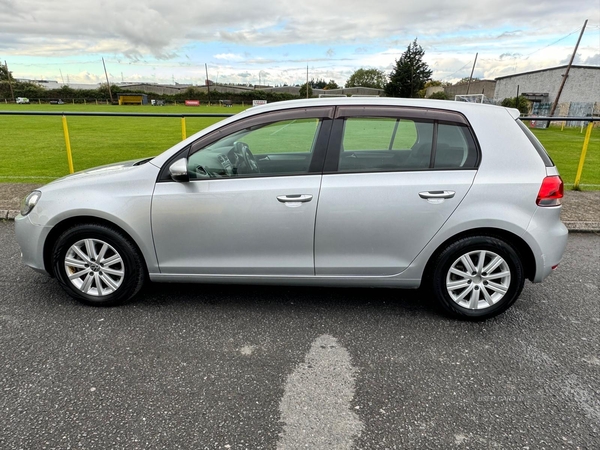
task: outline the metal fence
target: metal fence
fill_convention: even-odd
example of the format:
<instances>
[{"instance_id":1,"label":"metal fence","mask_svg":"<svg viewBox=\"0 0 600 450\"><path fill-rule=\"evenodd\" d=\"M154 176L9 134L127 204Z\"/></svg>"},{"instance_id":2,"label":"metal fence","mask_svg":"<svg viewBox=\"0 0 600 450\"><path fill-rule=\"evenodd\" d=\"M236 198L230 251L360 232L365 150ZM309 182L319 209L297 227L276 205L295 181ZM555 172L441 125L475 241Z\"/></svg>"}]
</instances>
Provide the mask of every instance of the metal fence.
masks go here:
<instances>
[{"instance_id":1,"label":"metal fence","mask_svg":"<svg viewBox=\"0 0 600 450\"><path fill-rule=\"evenodd\" d=\"M235 115L231 113L144 113L122 112L59 112L23 111L0 111L0 115L51 116L62 116L62 121L70 173L74 173L68 127L67 116L113 117L168 117L181 119L181 124L182 140L186 139L187 135L185 117L212 117L223 118ZM545 128L552 122L556 122L564 124L568 122L576 122L580 123L582 127L587 123L587 128L576 176L574 184L574 189L579 189L580 181L594 123L600 122L600 117L579 116L574 117L522 116L520 120L527 120L545 124Z\"/></svg>"},{"instance_id":2,"label":"metal fence","mask_svg":"<svg viewBox=\"0 0 600 450\"><path fill-rule=\"evenodd\" d=\"M528 120L546 124L545 128L552 122L562 122L562 125L567 122L576 122L580 123L582 127L587 123L587 128L583 146L581 153L574 183L573 189L578 190L580 187L580 182L584 164L591 137L592 130L595 122L600 122L600 117L556 117L552 116L552 117L527 116L525 117L521 117L521 120Z\"/></svg>"},{"instance_id":3,"label":"metal fence","mask_svg":"<svg viewBox=\"0 0 600 450\"><path fill-rule=\"evenodd\" d=\"M181 119L181 132L182 140L187 139L186 121L186 117L212 117L223 118L235 115L230 113L143 113L121 112L59 112L23 111L0 111L0 115L49 116L61 116L67 156L67 161L70 173L74 173L74 170L68 125L67 116L113 117L168 117Z\"/></svg>"}]
</instances>

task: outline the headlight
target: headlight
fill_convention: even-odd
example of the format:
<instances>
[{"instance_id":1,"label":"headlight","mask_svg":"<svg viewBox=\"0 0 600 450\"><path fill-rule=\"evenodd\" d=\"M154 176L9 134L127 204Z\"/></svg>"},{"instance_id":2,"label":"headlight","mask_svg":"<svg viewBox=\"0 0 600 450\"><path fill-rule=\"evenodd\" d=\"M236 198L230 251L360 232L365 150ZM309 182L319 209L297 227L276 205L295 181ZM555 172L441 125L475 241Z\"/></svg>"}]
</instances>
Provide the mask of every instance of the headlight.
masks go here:
<instances>
[{"instance_id":1,"label":"headlight","mask_svg":"<svg viewBox=\"0 0 600 450\"><path fill-rule=\"evenodd\" d=\"M22 200L20 213L23 217L29 214L38 202L41 197L41 191L33 191Z\"/></svg>"}]
</instances>

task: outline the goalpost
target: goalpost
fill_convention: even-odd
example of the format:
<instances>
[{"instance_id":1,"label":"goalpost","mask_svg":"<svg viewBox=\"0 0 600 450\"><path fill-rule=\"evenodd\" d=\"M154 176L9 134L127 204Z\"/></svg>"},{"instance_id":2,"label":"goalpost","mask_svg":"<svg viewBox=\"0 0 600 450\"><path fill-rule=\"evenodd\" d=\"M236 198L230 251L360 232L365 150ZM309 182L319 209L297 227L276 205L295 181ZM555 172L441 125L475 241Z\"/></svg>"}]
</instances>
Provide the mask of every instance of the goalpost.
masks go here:
<instances>
[{"instance_id":1,"label":"goalpost","mask_svg":"<svg viewBox=\"0 0 600 450\"><path fill-rule=\"evenodd\" d=\"M469 102L474 103L489 103L486 99L484 94L467 94L463 95L455 95L455 101Z\"/></svg>"}]
</instances>

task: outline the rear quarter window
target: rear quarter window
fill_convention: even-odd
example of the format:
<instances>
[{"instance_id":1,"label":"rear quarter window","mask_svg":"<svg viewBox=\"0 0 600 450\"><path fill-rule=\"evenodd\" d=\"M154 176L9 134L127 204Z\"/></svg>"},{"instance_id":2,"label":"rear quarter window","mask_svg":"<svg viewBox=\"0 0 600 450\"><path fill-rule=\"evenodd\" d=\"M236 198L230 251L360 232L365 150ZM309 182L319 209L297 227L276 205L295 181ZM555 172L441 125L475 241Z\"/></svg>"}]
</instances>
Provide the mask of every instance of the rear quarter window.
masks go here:
<instances>
[{"instance_id":1,"label":"rear quarter window","mask_svg":"<svg viewBox=\"0 0 600 450\"><path fill-rule=\"evenodd\" d=\"M537 138L522 121L517 119L516 122L532 144L536 150L543 161L546 167L554 167L554 163L541 143Z\"/></svg>"},{"instance_id":2,"label":"rear quarter window","mask_svg":"<svg viewBox=\"0 0 600 450\"><path fill-rule=\"evenodd\" d=\"M475 168L477 161L477 149L473 138L468 127L461 125L439 123L437 130L437 142L435 155L434 168L441 169L452 169Z\"/></svg>"}]
</instances>

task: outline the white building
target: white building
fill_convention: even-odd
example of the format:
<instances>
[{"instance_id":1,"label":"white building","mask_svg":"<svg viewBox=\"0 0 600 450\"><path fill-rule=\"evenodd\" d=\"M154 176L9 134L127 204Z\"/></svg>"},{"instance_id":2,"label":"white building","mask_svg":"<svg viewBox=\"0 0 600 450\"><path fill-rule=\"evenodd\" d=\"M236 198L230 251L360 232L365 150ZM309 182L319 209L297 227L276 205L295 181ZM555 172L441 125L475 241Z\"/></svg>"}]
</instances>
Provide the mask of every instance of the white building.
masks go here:
<instances>
[{"instance_id":1,"label":"white building","mask_svg":"<svg viewBox=\"0 0 600 450\"><path fill-rule=\"evenodd\" d=\"M556 98L562 79L566 71L567 65L557 67L538 70L496 78L496 83L494 99L498 101L511 97L516 97L517 92L532 101L543 103L553 103ZM600 102L600 66L590 66L572 65L560 98L559 103L569 103L578 102L595 103Z\"/></svg>"}]
</instances>

